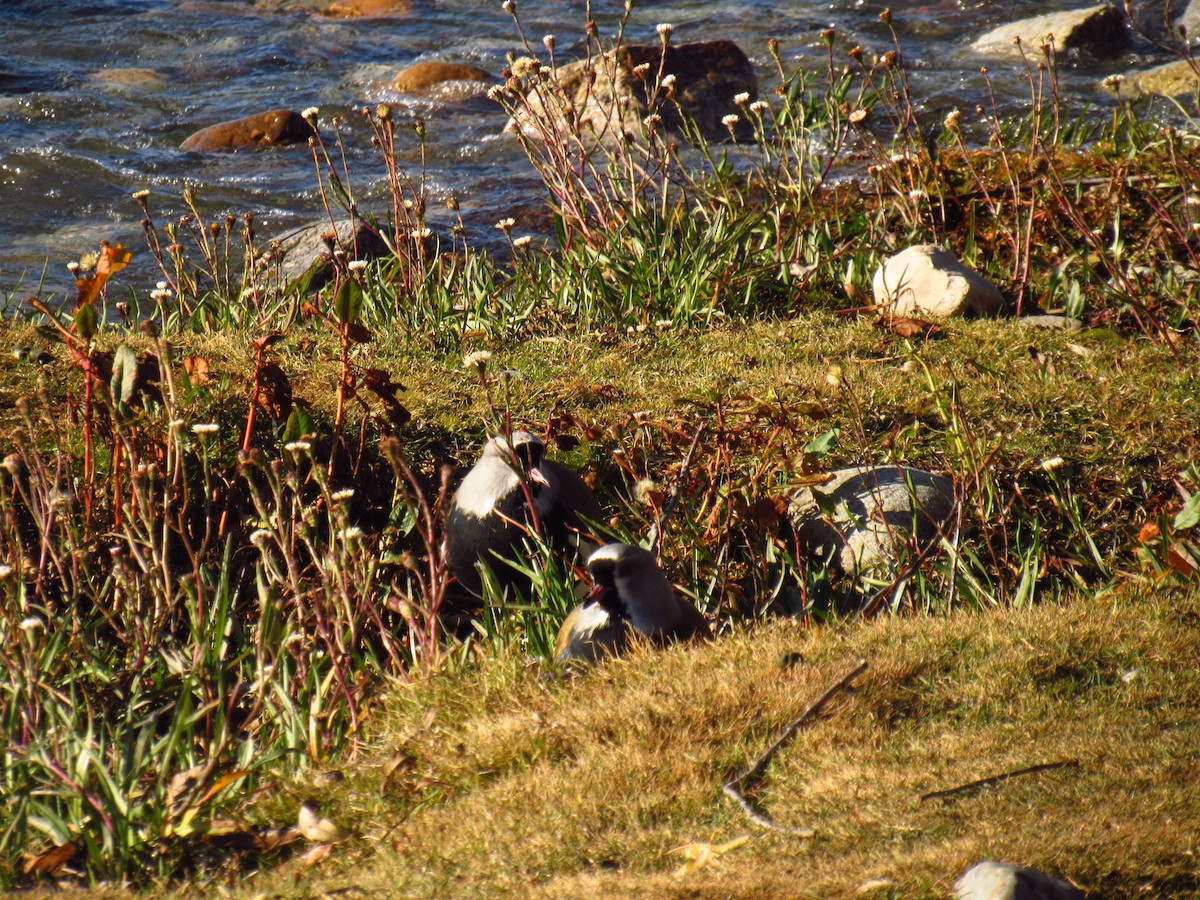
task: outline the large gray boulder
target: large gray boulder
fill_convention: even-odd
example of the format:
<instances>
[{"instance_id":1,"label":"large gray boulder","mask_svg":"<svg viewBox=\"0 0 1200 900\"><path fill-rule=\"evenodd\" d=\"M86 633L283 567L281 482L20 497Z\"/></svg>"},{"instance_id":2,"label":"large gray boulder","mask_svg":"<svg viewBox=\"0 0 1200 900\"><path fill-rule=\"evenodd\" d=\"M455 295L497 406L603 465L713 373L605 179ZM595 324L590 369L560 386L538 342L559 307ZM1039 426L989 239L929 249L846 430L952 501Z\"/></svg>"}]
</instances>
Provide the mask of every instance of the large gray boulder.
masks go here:
<instances>
[{"instance_id":1,"label":"large gray boulder","mask_svg":"<svg viewBox=\"0 0 1200 900\"><path fill-rule=\"evenodd\" d=\"M1035 870L1004 863L985 861L977 864L960 877L954 886L956 900L1082 900L1086 896L1083 891L1066 882Z\"/></svg>"},{"instance_id":2,"label":"large gray boulder","mask_svg":"<svg viewBox=\"0 0 1200 900\"><path fill-rule=\"evenodd\" d=\"M646 136L646 117L655 112L662 120L655 128L678 131L681 125L680 109L708 139L728 139L729 131L722 119L735 114L744 128L744 110L734 99L743 93L745 104L757 99L757 81L751 61L735 43L726 39L666 46L656 45L628 45L595 58L559 65L549 77L532 71L532 67L513 63L514 77L509 79L508 88L526 91L524 101L519 104L512 127L529 130L531 117L574 118L598 141L607 144ZM667 87L654 92L660 64Z\"/></svg>"},{"instance_id":3,"label":"large gray boulder","mask_svg":"<svg viewBox=\"0 0 1200 900\"><path fill-rule=\"evenodd\" d=\"M802 487L792 498L788 513L807 556L840 572L858 576L888 572L905 546L925 547L940 535L953 533L956 495L952 479L904 465L850 467L832 472L827 483Z\"/></svg>"},{"instance_id":4,"label":"large gray boulder","mask_svg":"<svg viewBox=\"0 0 1200 900\"><path fill-rule=\"evenodd\" d=\"M1078 50L1100 57L1112 56L1125 48L1130 40L1128 21L1123 10L1112 3L1105 3L1097 6L1051 13L1021 20L1000 26L984 34L971 45L976 52L994 55L1019 55L1023 52L1032 57L1040 56L1039 46L1044 43L1052 43L1056 55Z\"/></svg>"},{"instance_id":5,"label":"large gray boulder","mask_svg":"<svg viewBox=\"0 0 1200 900\"><path fill-rule=\"evenodd\" d=\"M331 264L335 253L340 252L348 260L371 260L386 256L392 251L378 232L360 219L344 219L337 224L336 229L328 222L314 224L284 236L278 240L274 253L280 262L283 281L288 284L312 272L307 290L314 291L325 285L332 276Z\"/></svg>"},{"instance_id":6,"label":"large gray boulder","mask_svg":"<svg viewBox=\"0 0 1200 900\"><path fill-rule=\"evenodd\" d=\"M912 246L886 260L877 271L873 280L874 301L877 305L890 307L889 312L897 315L968 316L995 316L1006 310L1005 298L998 288L980 274L964 264L949 250L938 245L927 244Z\"/></svg>"}]
</instances>

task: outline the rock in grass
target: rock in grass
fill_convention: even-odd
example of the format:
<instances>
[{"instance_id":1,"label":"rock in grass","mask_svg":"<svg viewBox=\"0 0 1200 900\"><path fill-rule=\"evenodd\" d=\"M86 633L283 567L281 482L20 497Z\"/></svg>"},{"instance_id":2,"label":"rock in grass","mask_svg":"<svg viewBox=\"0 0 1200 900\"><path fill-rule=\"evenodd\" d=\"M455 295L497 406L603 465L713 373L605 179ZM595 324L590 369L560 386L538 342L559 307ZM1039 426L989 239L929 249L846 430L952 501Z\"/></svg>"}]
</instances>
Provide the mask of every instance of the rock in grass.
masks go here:
<instances>
[{"instance_id":1,"label":"rock in grass","mask_svg":"<svg viewBox=\"0 0 1200 900\"><path fill-rule=\"evenodd\" d=\"M661 128L678 131L681 125L680 109L709 140L727 140L730 132L722 119L735 114L744 128L744 111L734 100L740 94L746 94L748 103L757 98L757 81L752 64L744 52L731 40L717 40L668 46L664 52L661 45L628 45L591 60L578 61L559 66L552 77L566 108L572 110L595 138L608 145L621 141L623 133L635 138L644 136L644 119L653 111L662 118ZM531 116L563 115L564 109L545 110L538 89L529 90L512 126L525 128ZM659 89L656 109L649 108L661 62L664 81L673 76L673 86ZM529 80L539 77L535 74L522 74Z\"/></svg>"},{"instance_id":2,"label":"rock in grass","mask_svg":"<svg viewBox=\"0 0 1200 900\"><path fill-rule=\"evenodd\" d=\"M955 900L1082 900L1085 896L1084 892L1066 882L1037 871L1009 864L983 860L969 870L955 883Z\"/></svg>"},{"instance_id":3,"label":"rock in grass","mask_svg":"<svg viewBox=\"0 0 1200 900\"><path fill-rule=\"evenodd\" d=\"M860 576L887 570L901 553L901 549L916 540L916 551L943 534L952 534L956 498L952 479L910 467L893 465L854 467L833 471L827 483L802 487L792 498L788 513L806 556L839 572Z\"/></svg>"},{"instance_id":4,"label":"rock in grass","mask_svg":"<svg viewBox=\"0 0 1200 900\"><path fill-rule=\"evenodd\" d=\"M1041 15L1000 26L984 34L971 45L973 50L981 53L1018 56L1023 52L1035 60L1041 57L1040 44L1052 43L1055 53L1061 54L1070 51L1084 51L1098 57L1112 56L1124 49L1130 40L1128 21L1122 9L1110 2L1096 6Z\"/></svg>"},{"instance_id":5,"label":"rock in grass","mask_svg":"<svg viewBox=\"0 0 1200 900\"><path fill-rule=\"evenodd\" d=\"M313 135L313 129L299 113L284 108L213 125L194 133L181 144L180 149L184 151L232 151L305 142Z\"/></svg>"},{"instance_id":6,"label":"rock in grass","mask_svg":"<svg viewBox=\"0 0 1200 900\"><path fill-rule=\"evenodd\" d=\"M994 316L1006 310L1005 298L998 288L977 272L964 264L947 248L930 244L910 247L885 261L876 272L873 282L875 304L891 307L888 311L895 315L970 316Z\"/></svg>"},{"instance_id":7,"label":"rock in grass","mask_svg":"<svg viewBox=\"0 0 1200 900\"><path fill-rule=\"evenodd\" d=\"M282 275L289 284L311 272L308 291L315 291L328 282L333 251L331 244L345 253L348 260L370 260L387 255L390 251L388 245L378 233L360 220L342 220L335 230L327 221L308 226L279 239L279 249L282 259Z\"/></svg>"},{"instance_id":8,"label":"rock in grass","mask_svg":"<svg viewBox=\"0 0 1200 900\"><path fill-rule=\"evenodd\" d=\"M481 68L467 64L438 61L420 61L403 69L393 78L392 86L394 90L404 93L424 93L436 88L443 90L456 87L465 93L480 86L494 82L498 80Z\"/></svg>"}]
</instances>

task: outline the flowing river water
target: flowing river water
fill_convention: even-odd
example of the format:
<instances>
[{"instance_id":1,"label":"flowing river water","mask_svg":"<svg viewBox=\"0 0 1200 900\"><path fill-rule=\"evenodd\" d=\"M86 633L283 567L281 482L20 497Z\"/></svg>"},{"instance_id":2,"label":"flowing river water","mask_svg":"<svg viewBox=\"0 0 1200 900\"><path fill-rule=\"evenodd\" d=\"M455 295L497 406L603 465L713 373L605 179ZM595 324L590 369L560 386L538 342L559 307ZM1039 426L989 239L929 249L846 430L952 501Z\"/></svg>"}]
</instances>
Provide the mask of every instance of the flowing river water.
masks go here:
<instances>
[{"instance_id":1,"label":"flowing river water","mask_svg":"<svg viewBox=\"0 0 1200 900\"><path fill-rule=\"evenodd\" d=\"M502 133L505 114L483 94L455 101L400 96L389 87L397 70L419 60L445 60L473 64L499 76L508 54L522 50L512 19L497 3L480 0L412 0L411 13L401 18L338 19L274 8L247 0L1 0L0 5L0 299L35 295L65 297L71 284L66 264L105 240L134 249L134 263L114 281L140 289L156 280L131 193L147 188L160 223L183 211L180 194L190 184L207 215L255 213L259 233L267 238L320 219L322 209L311 152L302 145L261 152L198 154L177 149L188 134L210 124L277 108L319 107L323 123L335 114L345 119L351 169L360 191L381 190L384 174L357 109L387 100L400 118L420 115L427 123L429 208L435 211L450 194L459 196L472 243L485 246L497 241L496 220L541 205L541 189L514 140ZM655 42L655 24L670 21L676 42L733 38L755 62L764 96L774 85L766 41L779 38L784 58L823 65L822 29L837 29L839 54L856 43L877 54L890 49L890 35L877 16L885 4L874 2L768 2L764 0L658 0L635 7L626 36L630 42ZM1028 102L1029 87L1019 63L979 57L970 41L995 25L1044 11L1047 5L1029 0L899 0L892 11L919 108L934 118L955 107L971 110L986 97L979 66L986 63L1003 99L1015 114ZM533 42L553 32L560 61L570 59L583 30L585 7L577 0L518 0L522 24ZM1120 60L1065 60L1061 72L1063 94L1071 105L1112 103L1095 88L1102 75L1140 63L1137 44ZM602 34L613 34L622 8L611 1L592 8ZM414 143L406 139L403 162L413 174L420 166Z\"/></svg>"}]
</instances>

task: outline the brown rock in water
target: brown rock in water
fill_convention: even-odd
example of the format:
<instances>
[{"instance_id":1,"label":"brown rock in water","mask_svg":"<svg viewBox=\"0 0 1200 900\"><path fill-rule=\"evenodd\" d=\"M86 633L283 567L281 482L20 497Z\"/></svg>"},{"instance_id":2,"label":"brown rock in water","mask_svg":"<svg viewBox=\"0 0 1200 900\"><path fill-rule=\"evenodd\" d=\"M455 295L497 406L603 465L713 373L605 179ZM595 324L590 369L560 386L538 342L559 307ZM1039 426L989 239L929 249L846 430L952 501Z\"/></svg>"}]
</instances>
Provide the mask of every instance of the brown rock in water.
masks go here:
<instances>
[{"instance_id":1,"label":"brown rock in water","mask_svg":"<svg viewBox=\"0 0 1200 900\"><path fill-rule=\"evenodd\" d=\"M408 16L411 12L411 0L258 0L255 4L256 9L268 11L290 13L304 12L336 18L379 18Z\"/></svg>"},{"instance_id":2,"label":"brown rock in water","mask_svg":"<svg viewBox=\"0 0 1200 900\"><path fill-rule=\"evenodd\" d=\"M745 53L731 40L718 40L667 46L664 60L661 45L628 45L594 60L571 63L557 67L555 79L563 94L600 141L610 143L619 140L621 130L636 136L642 133L642 121L650 112L650 96L661 59L663 76L674 75L673 95L684 115L693 120L707 138L719 140L728 137L728 130L721 120L728 114L745 115L733 99L744 92L751 103L757 96L757 82L753 67ZM682 121L674 102L660 102L656 111L662 118L663 128L679 131ZM531 92L526 99L532 114L542 115L543 106L536 92ZM516 126L520 128L531 113L518 111ZM634 72L640 66L646 66L645 75ZM660 100L669 92L662 90Z\"/></svg>"},{"instance_id":3,"label":"brown rock in water","mask_svg":"<svg viewBox=\"0 0 1200 900\"><path fill-rule=\"evenodd\" d=\"M286 109L282 109L213 125L194 133L180 145L180 149L186 151L231 151L306 142L313 133L311 126L300 114Z\"/></svg>"},{"instance_id":4,"label":"brown rock in water","mask_svg":"<svg viewBox=\"0 0 1200 900\"><path fill-rule=\"evenodd\" d=\"M406 93L422 92L449 82L465 82L486 83L498 80L481 68L467 64L436 61L421 61L402 69L395 77L392 83L393 89Z\"/></svg>"},{"instance_id":5,"label":"brown rock in water","mask_svg":"<svg viewBox=\"0 0 1200 900\"><path fill-rule=\"evenodd\" d=\"M412 10L410 0L336 0L336 2L330 3L322 11L323 15L336 18L345 18L362 17L367 18L408 16Z\"/></svg>"}]
</instances>

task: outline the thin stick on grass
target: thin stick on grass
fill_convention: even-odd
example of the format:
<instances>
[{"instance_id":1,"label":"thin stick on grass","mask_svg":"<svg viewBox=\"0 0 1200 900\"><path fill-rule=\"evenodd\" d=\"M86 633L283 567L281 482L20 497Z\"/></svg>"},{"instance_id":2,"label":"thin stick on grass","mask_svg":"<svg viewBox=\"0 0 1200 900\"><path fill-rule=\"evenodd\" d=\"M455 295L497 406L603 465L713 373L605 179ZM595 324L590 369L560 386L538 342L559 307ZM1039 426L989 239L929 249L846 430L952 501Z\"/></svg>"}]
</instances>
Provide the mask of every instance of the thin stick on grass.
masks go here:
<instances>
[{"instance_id":1,"label":"thin stick on grass","mask_svg":"<svg viewBox=\"0 0 1200 900\"><path fill-rule=\"evenodd\" d=\"M1035 765L970 782L950 789L930 792L920 796L919 801L923 802L933 799L947 799L973 790L982 787L1003 782L1017 777L1054 769L1079 766L1078 760L1073 759Z\"/></svg>"},{"instance_id":2,"label":"thin stick on grass","mask_svg":"<svg viewBox=\"0 0 1200 900\"><path fill-rule=\"evenodd\" d=\"M779 736L763 754L744 772L723 785L723 793L736 801L751 820L762 827L801 837L812 837L816 832L811 829L797 829L777 824L753 799L747 796L747 792L760 782L771 759L794 738L800 727L817 716L824 707L837 693L846 688L869 667L867 661L863 658L853 668L831 684L794 719L787 725Z\"/></svg>"}]
</instances>

